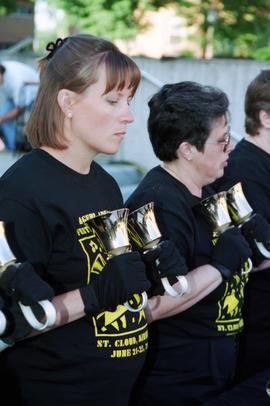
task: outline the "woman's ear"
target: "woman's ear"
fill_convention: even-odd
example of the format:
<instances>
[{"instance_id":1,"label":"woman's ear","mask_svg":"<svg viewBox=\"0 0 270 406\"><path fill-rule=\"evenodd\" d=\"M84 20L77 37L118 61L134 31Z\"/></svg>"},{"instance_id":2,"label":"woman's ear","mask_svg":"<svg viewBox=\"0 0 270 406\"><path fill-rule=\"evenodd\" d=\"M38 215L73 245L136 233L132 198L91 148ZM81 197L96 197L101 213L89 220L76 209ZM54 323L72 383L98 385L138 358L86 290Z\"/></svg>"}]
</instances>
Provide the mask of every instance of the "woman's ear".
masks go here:
<instances>
[{"instance_id":1,"label":"woman's ear","mask_svg":"<svg viewBox=\"0 0 270 406\"><path fill-rule=\"evenodd\" d=\"M72 109L74 94L74 93L67 89L61 89L58 93L57 97L57 101L62 111L66 117L71 118L73 114Z\"/></svg>"},{"instance_id":2,"label":"woman's ear","mask_svg":"<svg viewBox=\"0 0 270 406\"><path fill-rule=\"evenodd\" d=\"M187 142L182 142L179 146L176 152L179 158L180 157L181 157L187 160L187 161L191 161L193 157L193 153L194 149L193 145Z\"/></svg>"},{"instance_id":3,"label":"woman's ear","mask_svg":"<svg viewBox=\"0 0 270 406\"><path fill-rule=\"evenodd\" d=\"M270 129L270 113L264 110L260 110L259 115L260 120L262 127L267 128L265 129Z\"/></svg>"}]
</instances>

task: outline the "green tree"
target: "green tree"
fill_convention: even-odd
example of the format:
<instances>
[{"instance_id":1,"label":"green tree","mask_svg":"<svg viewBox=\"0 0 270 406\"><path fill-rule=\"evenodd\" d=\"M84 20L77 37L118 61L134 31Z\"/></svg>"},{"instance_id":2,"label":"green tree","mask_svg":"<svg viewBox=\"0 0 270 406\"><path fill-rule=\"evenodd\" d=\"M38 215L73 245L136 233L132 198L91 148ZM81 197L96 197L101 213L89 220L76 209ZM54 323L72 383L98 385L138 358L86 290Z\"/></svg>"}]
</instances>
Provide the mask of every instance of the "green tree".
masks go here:
<instances>
[{"instance_id":1,"label":"green tree","mask_svg":"<svg viewBox=\"0 0 270 406\"><path fill-rule=\"evenodd\" d=\"M248 1L244 0L223 0L223 6L218 13L218 17L216 21L214 41L215 39L215 46L216 54L219 53L225 56L229 55L237 57L248 57L253 56L254 51L259 48L267 45L269 40L270 12L270 0L264 0Z\"/></svg>"},{"instance_id":2,"label":"green tree","mask_svg":"<svg viewBox=\"0 0 270 406\"><path fill-rule=\"evenodd\" d=\"M210 44L213 48L214 55L245 57L252 55L254 50L260 47L264 46L268 43L270 20L270 0L258 0L254 1L240 0L188 0L176 0L170 3L175 4L179 14L185 17L188 25L197 27L198 35L196 39L200 44L202 52L201 56L205 57L207 49Z\"/></svg>"},{"instance_id":3,"label":"green tree","mask_svg":"<svg viewBox=\"0 0 270 406\"><path fill-rule=\"evenodd\" d=\"M1 0L0 5L0 16L8 14L8 13L16 10L17 8L17 0Z\"/></svg>"},{"instance_id":4,"label":"green tree","mask_svg":"<svg viewBox=\"0 0 270 406\"><path fill-rule=\"evenodd\" d=\"M55 4L64 9L70 18L71 26L75 25L80 29L93 34L107 37L112 39L119 38L126 38L133 37L140 30L139 22L136 16L135 10L138 10L140 6L140 0L50 0Z\"/></svg>"},{"instance_id":5,"label":"green tree","mask_svg":"<svg viewBox=\"0 0 270 406\"><path fill-rule=\"evenodd\" d=\"M174 6L177 12L186 19L188 25L197 27L197 34L193 39L201 45L201 56L205 57L210 45L215 55L246 57L251 55L258 48L267 46L270 30L270 0L258 0L254 1L240 0L125 0L49 0L65 10L70 17L71 25L75 25L82 30L113 39L121 38L123 39L132 37L146 26L142 24L145 10L150 9L155 10L168 5Z\"/></svg>"}]
</instances>

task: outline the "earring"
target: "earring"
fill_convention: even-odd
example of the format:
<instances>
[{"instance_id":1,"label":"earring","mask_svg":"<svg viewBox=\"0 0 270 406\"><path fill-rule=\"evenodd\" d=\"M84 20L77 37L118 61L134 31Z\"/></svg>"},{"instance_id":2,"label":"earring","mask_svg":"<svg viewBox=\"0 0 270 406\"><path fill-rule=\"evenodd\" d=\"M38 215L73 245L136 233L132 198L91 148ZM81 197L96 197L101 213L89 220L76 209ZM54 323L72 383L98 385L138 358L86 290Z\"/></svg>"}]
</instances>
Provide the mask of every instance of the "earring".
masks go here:
<instances>
[{"instance_id":1,"label":"earring","mask_svg":"<svg viewBox=\"0 0 270 406\"><path fill-rule=\"evenodd\" d=\"M73 112L69 111L68 110L67 115L68 118L72 118L72 113Z\"/></svg>"}]
</instances>

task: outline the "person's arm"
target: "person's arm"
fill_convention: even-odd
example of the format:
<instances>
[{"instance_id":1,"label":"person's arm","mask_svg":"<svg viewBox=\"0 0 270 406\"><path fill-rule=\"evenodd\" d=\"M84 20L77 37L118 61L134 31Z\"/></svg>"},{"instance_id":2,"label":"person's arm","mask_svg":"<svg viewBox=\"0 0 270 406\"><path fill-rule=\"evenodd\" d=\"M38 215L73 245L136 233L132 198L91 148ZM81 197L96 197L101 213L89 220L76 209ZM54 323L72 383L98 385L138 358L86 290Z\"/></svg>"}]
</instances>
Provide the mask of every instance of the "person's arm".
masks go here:
<instances>
[{"instance_id":1,"label":"person's arm","mask_svg":"<svg viewBox=\"0 0 270 406\"><path fill-rule=\"evenodd\" d=\"M269 269L270 267L270 259L267 259L263 261L256 267L253 267L252 271L250 272L256 272L261 271L267 269Z\"/></svg>"},{"instance_id":2,"label":"person's arm","mask_svg":"<svg viewBox=\"0 0 270 406\"><path fill-rule=\"evenodd\" d=\"M31 335L36 335L39 331L32 331L37 329L44 331L64 325L81 318L86 314L90 316L97 314L103 311L114 311L119 304L125 303L136 293L142 293L150 288L150 284L146 277L145 270L145 266L138 252L127 252L113 257L108 260L98 278L94 279L91 284L85 285L75 290L53 297L54 292L50 285L39 277L31 264L27 262L20 264L10 265L4 270L0 279L0 289L3 293L2 308L8 322L4 332L5 338L12 344ZM44 324L46 320L42 320L41 330L29 318L29 313L24 313L28 307L35 306L36 311L38 302L41 306L43 300L51 300L54 307L53 318L50 318L50 323Z\"/></svg>"},{"instance_id":3,"label":"person's arm","mask_svg":"<svg viewBox=\"0 0 270 406\"><path fill-rule=\"evenodd\" d=\"M4 114L5 115L0 116L0 124L1 124L8 121L16 119L19 116L25 111L25 107L14 107L13 109Z\"/></svg>"},{"instance_id":4,"label":"person's arm","mask_svg":"<svg viewBox=\"0 0 270 406\"><path fill-rule=\"evenodd\" d=\"M222 281L222 275L217 269L210 265L203 265L191 271L185 276L188 283L188 290L184 295L177 299L167 295L161 296L155 296L149 299L146 311L147 319L149 323L153 321L173 316L186 310L198 302L218 287ZM175 290L179 289L177 282L174 286Z\"/></svg>"},{"instance_id":5,"label":"person's arm","mask_svg":"<svg viewBox=\"0 0 270 406\"><path fill-rule=\"evenodd\" d=\"M54 327L55 328L79 319L85 316L84 305L79 289L74 290L54 297L52 303L56 310L57 317L55 322Z\"/></svg>"},{"instance_id":6,"label":"person's arm","mask_svg":"<svg viewBox=\"0 0 270 406\"><path fill-rule=\"evenodd\" d=\"M56 312L56 320L54 325L41 331L33 330L29 336L35 336L51 330L62 326L74 321L78 320L86 315L84 309L84 305L79 289L78 289L56 296L52 299L52 303L55 308Z\"/></svg>"},{"instance_id":7,"label":"person's arm","mask_svg":"<svg viewBox=\"0 0 270 406\"><path fill-rule=\"evenodd\" d=\"M56 319L53 325L42 330L35 330L27 323L19 309L18 304L12 308L12 316L14 319L14 328L11 335L7 334L0 336L0 352L19 341L27 339L47 332L79 319L85 317L85 306L79 289L77 289L66 293L55 296L51 301L56 311Z\"/></svg>"},{"instance_id":8,"label":"person's arm","mask_svg":"<svg viewBox=\"0 0 270 406\"><path fill-rule=\"evenodd\" d=\"M186 310L198 302L218 287L222 281L221 273L216 269L210 265L203 265L189 272L186 276L188 284L188 290L181 298L177 299L171 297L167 295L161 296L155 296L149 299L147 307L145 311L148 323L156 320L172 316ZM56 321L53 326L41 331L32 331L31 336L39 335L79 319L85 316L84 305L79 289L74 290L54 297L52 303L56 310ZM173 286L177 289L179 289L178 282Z\"/></svg>"},{"instance_id":9,"label":"person's arm","mask_svg":"<svg viewBox=\"0 0 270 406\"><path fill-rule=\"evenodd\" d=\"M216 244L213 248L209 260L210 263L194 269L187 273L186 277L188 285L188 289L186 293L178 299L172 298L166 296L162 297L154 297L150 300L149 307L147 311L147 316L149 322L163 318L170 317L187 309L195 304L214 290L223 280L227 281L231 279L235 273L239 273L244 263L251 254L251 251L248 244L242 235L239 229L233 228L227 230L221 234ZM231 255L232 252L236 252L238 255Z\"/></svg>"}]
</instances>

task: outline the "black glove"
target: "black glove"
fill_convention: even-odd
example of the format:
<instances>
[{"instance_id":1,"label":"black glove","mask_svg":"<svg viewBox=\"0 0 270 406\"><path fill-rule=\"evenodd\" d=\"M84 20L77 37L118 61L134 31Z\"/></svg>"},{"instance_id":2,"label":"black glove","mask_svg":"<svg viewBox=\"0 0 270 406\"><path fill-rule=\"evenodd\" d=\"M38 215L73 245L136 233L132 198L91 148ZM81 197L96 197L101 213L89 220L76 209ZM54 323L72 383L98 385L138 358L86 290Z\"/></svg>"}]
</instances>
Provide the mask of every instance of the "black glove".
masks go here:
<instances>
[{"instance_id":1,"label":"black glove","mask_svg":"<svg viewBox=\"0 0 270 406\"><path fill-rule=\"evenodd\" d=\"M0 310L2 310L4 306L4 299L1 293L0 296Z\"/></svg>"},{"instance_id":2,"label":"black glove","mask_svg":"<svg viewBox=\"0 0 270 406\"><path fill-rule=\"evenodd\" d=\"M186 275L188 271L185 260L179 252L174 242L169 240L165 240L159 244L156 248L150 250L143 254L143 259L146 264L147 277L151 283L151 287L148 292L149 296L160 295L164 295L164 288L161 282L161 278L167 277L170 283L173 284L177 281L176 276L182 275Z\"/></svg>"},{"instance_id":3,"label":"black glove","mask_svg":"<svg viewBox=\"0 0 270 406\"><path fill-rule=\"evenodd\" d=\"M8 296L4 294L1 298L4 298L4 307L2 310L6 318L7 322L7 326L5 332L2 334L1 339L2 340L10 345L14 344L15 342L24 338L28 336L33 330L33 329L28 323L25 318L17 301L13 296ZM42 320L45 314L42 308L37 303L31 307L37 319Z\"/></svg>"},{"instance_id":4,"label":"black glove","mask_svg":"<svg viewBox=\"0 0 270 406\"><path fill-rule=\"evenodd\" d=\"M0 281L0 291L6 292L13 296L15 301L21 301L25 305L31 305L39 301L49 299L47 300L51 300L54 296L54 291L50 285L46 282L42 280L34 270L33 266L29 262L25 262L20 264L14 264L7 267L5 271L1 274Z\"/></svg>"},{"instance_id":5,"label":"black glove","mask_svg":"<svg viewBox=\"0 0 270 406\"><path fill-rule=\"evenodd\" d=\"M270 251L270 225L263 216L259 214L254 214L252 218L241 226L242 233L248 242L251 248L253 253L252 258L254 265L258 265L266 258L259 250L255 242L255 240L262 243L264 247L267 251Z\"/></svg>"},{"instance_id":6,"label":"black glove","mask_svg":"<svg viewBox=\"0 0 270 406\"><path fill-rule=\"evenodd\" d=\"M216 244L213 248L212 253L212 257L210 263L212 265L219 270L222 275L223 279L227 280L231 278L233 274L238 272L240 273L241 269L248 258L251 257L252 253L248 243L242 235L240 230L235 227L230 228L221 234Z\"/></svg>"},{"instance_id":7,"label":"black glove","mask_svg":"<svg viewBox=\"0 0 270 406\"><path fill-rule=\"evenodd\" d=\"M148 290L150 286L150 284L146 276L144 263L142 262L140 254L137 252L130 252L115 256L110 258L99 276L93 280L91 284L80 288L80 292L85 308L85 314L95 314L101 311L115 309L119 304L123 304L128 300L136 293L141 293Z\"/></svg>"}]
</instances>

